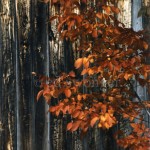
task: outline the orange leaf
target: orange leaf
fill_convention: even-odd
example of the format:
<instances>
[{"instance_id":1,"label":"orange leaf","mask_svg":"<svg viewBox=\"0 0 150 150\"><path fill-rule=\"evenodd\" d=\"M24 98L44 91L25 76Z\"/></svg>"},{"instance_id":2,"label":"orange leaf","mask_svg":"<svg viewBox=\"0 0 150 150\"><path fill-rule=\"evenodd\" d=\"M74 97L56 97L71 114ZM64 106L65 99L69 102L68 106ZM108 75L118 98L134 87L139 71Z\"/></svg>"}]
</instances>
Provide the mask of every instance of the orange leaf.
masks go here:
<instances>
[{"instance_id":1,"label":"orange leaf","mask_svg":"<svg viewBox=\"0 0 150 150\"><path fill-rule=\"evenodd\" d=\"M144 49L148 49L148 44L144 41L143 40L143 45Z\"/></svg>"},{"instance_id":2,"label":"orange leaf","mask_svg":"<svg viewBox=\"0 0 150 150\"><path fill-rule=\"evenodd\" d=\"M92 118L92 119L90 123L90 124L92 128L99 119L99 117L96 117Z\"/></svg>"},{"instance_id":3,"label":"orange leaf","mask_svg":"<svg viewBox=\"0 0 150 150\"><path fill-rule=\"evenodd\" d=\"M82 100L82 96L81 95L77 95L77 98L79 101Z\"/></svg>"},{"instance_id":4,"label":"orange leaf","mask_svg":"<svg viewBox=\"0 0 150 150\"><path fill-rule=\"evenodd\" d=\"M75 74L72 70L70 73L69 71L69 76L74 77L75 77Z\"/></svg>"},{"instance_id":5,"label":"orange leaf","mask_svg":"<svg viewBox=\"0 0 150 150\"><path fill-rule=\"evenodd\" d=\"M70 130L72 127L73 123L71 122L67 124L67 130Z\"/></svg>"},{"instance_id":6,"label":"orange leaf","mask_svg":"<svg viewBox=\"0 0 150 150\"><path fill-rule=\"evenodd\" d=\"M76 68L76 69L80 68L83 63L83 60L84 59L80 58L76 60L74 65Z\"/></svg>"},{"instance_id":7,"label":"orange leaf","mask_svg":"<svg viewBox=\"0 0 150 150\"><path fill-rule=\"evenodd\" d=\"M72 114L73 119L74 118L77 118L79 116L80 112L80 110L75 110Z\"/></svg>"},{"instance_id":8,"label":"orange leaf","mask_svg":"<svg viewBox=\"0 0 150 150\"><path fill-rule=\"evenodd\" d=\"M50 99L51 99L51 95L47 93L43 95L45 96L44 97L47 103L49 103Z\"/></svg>"},{"instance_id":9,"label":"orange leaf","mask_svg":"<svg viewBox=\"0 0 150 150\"><path fill-rule=\"evenodd\" d=\"M97 13L96 16L100 19L102 19L102 13Z\"/></svg>"},{"instance_id":10,"label":"orange leaf","mask_svg":"<svg viewBox=\"0 0 150 150\"><path fill-rule=\"evenodd\" d=\"M68 96L68 99L71 95L71 90L69 89L65 89L64 92L67 98Z\"/></svg>"},{"instance_id":11,"label":"orange leaf","mask_svg":"<svg viewBox=\"0 0 150 150\"><path fill-rule=\"evenodd\" d=\"M111 5L111 9L114 13L118 14L120 12L119 8L112 6Z\"/></svg>"},{"instance_id":12,"label":"orange leaf","mask_svg":"<svg viewBox=\"0 0 150 150\"><path fill-rule=\"evenodd\" d=\"M83 60L83 64L85 68L88 68L89 66L89 62L88 58L84 57Z\"/></svg>"},{"instance_id":13,"label":"orange leaf","mask_svg":"<svg viewBox=\"0 0 150 150\"><path fill-rule=\"evenodd\" d=\"M103 6L103 8L106 12L106 13L110 14L111 10L110 6Z\"/></svg>"},{"instance_id":14,"label":"orange leaf","mask_svg":"<svg viewBox=\"0 0 150 150\"><path fill-rule=\"evenodd\" d=\"M126 80L127 80L133 76L132 74L125 73L124 77L125 79Z\"/></svg>"},{"instance_id":15,"label":"orange leaf","mask_svg":"<svg viewBox=\"0 0 150 150\"><path fill-rule=\"evenodd\" d=\"M87 73L87 69L83 69L85 70L82 70L81 75L85 75Z\"/></svg>"},{"instance_id":16,"label":"orange leaf","mask_svg":"<svg viewBox=\"0 0 150 150\"><path fill-rule=\"evenodd\" d=\"M37 102L43 93L43 90L42 90L38 92L37 97Z\"/></svg>"},{"instance_id":17,"label":"orange leaf","mask_svg":"<svg viewBox=\"0 0 150 150\"><path fill-rule=\"evenodd\" d=\"M74 122L71 129L72 132L77 130L79 127L81 123L81 120L77 120L79 121Z\"/></svg>"},{"instance_id":18,"label":"orange leaf","mask_svg":"<svg viewBox=\"0 0 150 150\"><path fill-rule=\"evenodd\" d=\"M106 113L106 110L107 108L105 104L102 104L101 109L102 112L105 113Z\"/></svg>"},{"instance_id":19,"label":"orange leaf","mask_svg":"<svg viewBox=\"0 0 150 150\"><path fill-rule=\"evenodd\" d=\"M56 107L55 106L51 106L49 109L50 112L55 112L56 111Z\"/></svg>"}]
</instances>

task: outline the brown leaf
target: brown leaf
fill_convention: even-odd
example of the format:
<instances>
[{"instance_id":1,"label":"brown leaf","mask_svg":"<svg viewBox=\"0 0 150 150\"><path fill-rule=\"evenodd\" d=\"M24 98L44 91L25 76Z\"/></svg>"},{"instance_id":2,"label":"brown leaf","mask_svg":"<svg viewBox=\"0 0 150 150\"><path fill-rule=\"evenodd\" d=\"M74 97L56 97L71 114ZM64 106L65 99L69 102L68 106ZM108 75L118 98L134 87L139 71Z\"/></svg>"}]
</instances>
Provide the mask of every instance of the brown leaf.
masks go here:
<instances>
[{"instance_id":1,"label":"brown leaf","mask_svg":"<svg viewBox=\"0 0 150 150\"><path fill-rule=\"evenodd\" d=\"M98 36L97 30L95 28L92 33L92 37L97 38Z\"/></svg>"},{"instance_id":2,"label":"brown leaf","mask_svg":"<svg viewBox=\"0 0 150 150\"><path fill-rule=\"evenodd\" d=\"M51 17L50 16L50 21L52 21L58 18L60 16L56 15Z\"/></svg>"}]
</instances>

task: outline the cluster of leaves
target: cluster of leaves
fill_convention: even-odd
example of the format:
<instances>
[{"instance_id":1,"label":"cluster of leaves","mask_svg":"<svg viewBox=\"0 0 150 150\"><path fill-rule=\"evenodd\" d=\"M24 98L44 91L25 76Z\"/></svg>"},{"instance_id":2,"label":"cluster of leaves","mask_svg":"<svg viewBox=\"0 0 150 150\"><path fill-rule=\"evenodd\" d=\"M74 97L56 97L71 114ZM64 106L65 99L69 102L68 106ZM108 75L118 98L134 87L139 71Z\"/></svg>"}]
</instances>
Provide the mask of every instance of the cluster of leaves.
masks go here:
<instances>
[{"instance_id":1,"label":"cluster of leaves","mask_svg":"<svg viewBox=\"0 0 150 150\"><path fill-rule=\"evenodd\" d=\"M133 129L131 133L125 137L122 134L118 140L119 145L125 148L129 147L133 149L143 148L147 149L149 148L145 146L150 144L150 140L148 136L149 130L141 123L143 122L141 111L150 106L148 102L143 102L139 99L135 101L134 98L137 97L137 93L135 93L131 83L132 79L140 83L141 86L146 86L149 82L148 77L150 70L150 66L145 64L145 56L148 46L144 39L144 31L135 32L133 29L126 28L123 23L119 22L116 17L120 10L114 5L115 0L108 0L107 2L102 0L92 7L88 6L88 2L85 0L53 0L53 5L60 7L60 12L49 19L52 21L57 19L58 25L58 30L61 39L69 40L73 43L78 43L77 51L81 52L83 56L76 60L74 65L80 77L79 77L72 71L69 73L62 73L58 78L54 80L44 77L41 78L41 86L42 90L37 94L37 100L42 94L47 102L50 103L51 99L59 99L59 103L54 106L50 106L50 112L57 116L61 114L65 115L70 113L72 120L67 126L67 130L76 131L79 127L84 133L91 127L97 126L104 129L108 129L110 128L119 122L119 118L126 119L131 123L130 125ZM140 118L140 122L137 124L133 123L136 118ZM52 81L50 82L46 84L47 81Z\"/></svg>"}]
</instances>

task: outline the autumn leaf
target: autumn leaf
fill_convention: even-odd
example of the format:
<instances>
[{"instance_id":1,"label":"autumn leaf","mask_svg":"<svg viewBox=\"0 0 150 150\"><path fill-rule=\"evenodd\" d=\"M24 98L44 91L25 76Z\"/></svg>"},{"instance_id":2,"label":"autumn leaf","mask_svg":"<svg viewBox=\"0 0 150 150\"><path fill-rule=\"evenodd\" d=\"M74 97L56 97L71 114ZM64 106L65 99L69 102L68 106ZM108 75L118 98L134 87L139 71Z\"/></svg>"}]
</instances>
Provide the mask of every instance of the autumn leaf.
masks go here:
<instances>
[{"instance_id":1,"label":"autumn leaf","mask_svg":"<svg viewBox=\"0 0 150 150\"><path fill-rule=\"evenodd\" d=\"M71 122L67 124L67 130L71 130L72 126L73 126L73 122Z\"/></svg>"},{"instance_id":2,"label":"autumn leaf","mask_svg":"<svg viewBox=\"0 0 150 150\"><path fill-rule=\"evenodd\" d=\"M79 101L82 100L82 96L79 94L78 93L77 98Z\"/></svg>"},{"instance_id":3,"label":"autumn leaf","mask_svg":"<svg viewBox=\"0 0 150 150\"><path fill-rule=\"evenodd\" d=\"M72 70L70 73L69 71L69 76L74 77L75 77L75 74Z\"/></svg>"},{"instance_id":4,"label":"autumn leaf","mask_svg":"<svg viewBox=\"0 0 150 150\"><path fill-rule=\"evenodd\" d=\"M74 118L77 118L79 116L80 112L80 110L75 110L72 114L73 119Z\"/></svg>"},{"instance_id":5,"label":"autumn leaf","mask_svg":"<svg viewBox=\"0 0 150 150\"><path fill-rule=\"evenodd\" d=\"M69 98L71 95L71 90L70 89L66 89L64 90L65 96Z\"/></svg>"},{"instance_id":6,"label":"autumn leaf","mask_svg":"<svg viewBox=\"0 0 150 150\"><path fill-rule=\"evenodd\" d=\"M89 62L88 58L84 57L83 60L83 66L86 68L90 67L89 66Z\"/></svg>"},{"instance_id":7,"label":"autumn leaf","mask_svg":"<svg viewBox=\"0 0 150 150\"><path fill-rule=\"evenodd\" d=\"M42 90L38 92L37 97L37 102L43 93L43 90Z\"/></svg>"},{"instance_id":8,"label":"autumn leaf","mask_svg":"<svg viewBox=\"0 0 150 150\"><path fill-rule=\"evenodd\" d=\"M81 120L76 120L78 121L73 122L71 130L72 132L77 130L79 127L81 123Z\"/></svg>"},{"instance_id":9,"label":"autumn leaf","mask_svg":"<svg viewBox=\"0 0 150 150\"><path fill-rule=\"evenodd\" d=\"M54 112L56 111L56 107L55 106L51 106L49 109L49 111L53 113Z\"/></svg>"},{"instance_id":10,"label":"autumn leaf","mask_svg":"<svg viewBox=\"0 0 150 150\"><path fill-rule=\"evenodd\" d=\"M144 41L143 40L143 45L144 49L148 50L146 49L148 49L148 44Z\"/></svg>"},{"instance_id":11,"label":"autumn leaf","mask_svg":"<svg viewBox=\"0 0 150 150\"><path fill-rule=\"evenodd\" d=\"M81 67L83 63L83 59L81 58L80 58L75 61L75 65L76 69L77 69Z\"/></svg>"},{"instance_id":12,"label":"autumn leaf","mask_svg":"<svg viewBox=\"0 0 150 150\"><path fill-rule=\"evenodd\" d=\"M92 128L99 119L99 117L95 117L91 119L90 124Z\"/></svg>"},{"instance_id":13,"label":"autumn leaf","mask_svg":"<svg viewBox=\"0 0 150 150\"><path fill-rule=\"evenodd\" d=\"M112 11L113 12L117 14L120 12L120 9L116 7L112 6L110 7Z\"/></svg>"},{"instance_id":14,"label":"autumn leaf","mask_svg":"<svg viewBox=\"0 0 150 150\"><path fill-rule=\"evenodd\" d=\"M58 18L60 16L56 15L51 17L50 16L50 21L52 21Z\"/></svg>"},{"instance_id":15,"label":"autumn leaf","mask_svg":"<svg viewBox=\"0 0 150 150\"><path fill-rule=\"evenodd\" d=\"M103 6L103 8L106 12L106 13L110 14L111 10L110 6Z\"/></svg>"},{"instance_id":16,"label":"autumn leaf","mask_svg":"<svg viewBox=\"0 0 150 150\"><path fill-rule=\"evenodd\" d=\"M132 74L125 73L124 77L125 79L126 80L127 80L133 76Z\"/></svg>"},{"instance_id":17,"label":"autumn leaf","mask_svg":"<svg viewBox=\"0 0 150 150\"><path fill-rule=\"evenodd\" d=\"M81 75L83 75L87 74L88 70L87 69L83 69L81 73Z\"/></svg>"},{"instance_id":18,"label":"autumn leaf","mask_svg":"<svg viewBox=\"0 0 150 150\"><path fill-rule=\"evenodd\" d=\"M96 16L100 19L104 18L103 17L102 13L97 13Z\"/></svg>"},{"instance_id":19,"label":"autumn leaf","mask_svg":"<svg viewBox=\"0 0 150 150\"><path fill-rule=\"evenodd\" d=\"M98 36L97 30L95 28L92 33L92 36L95 38L99 37Z\"/></svg>"}]
</instances>

